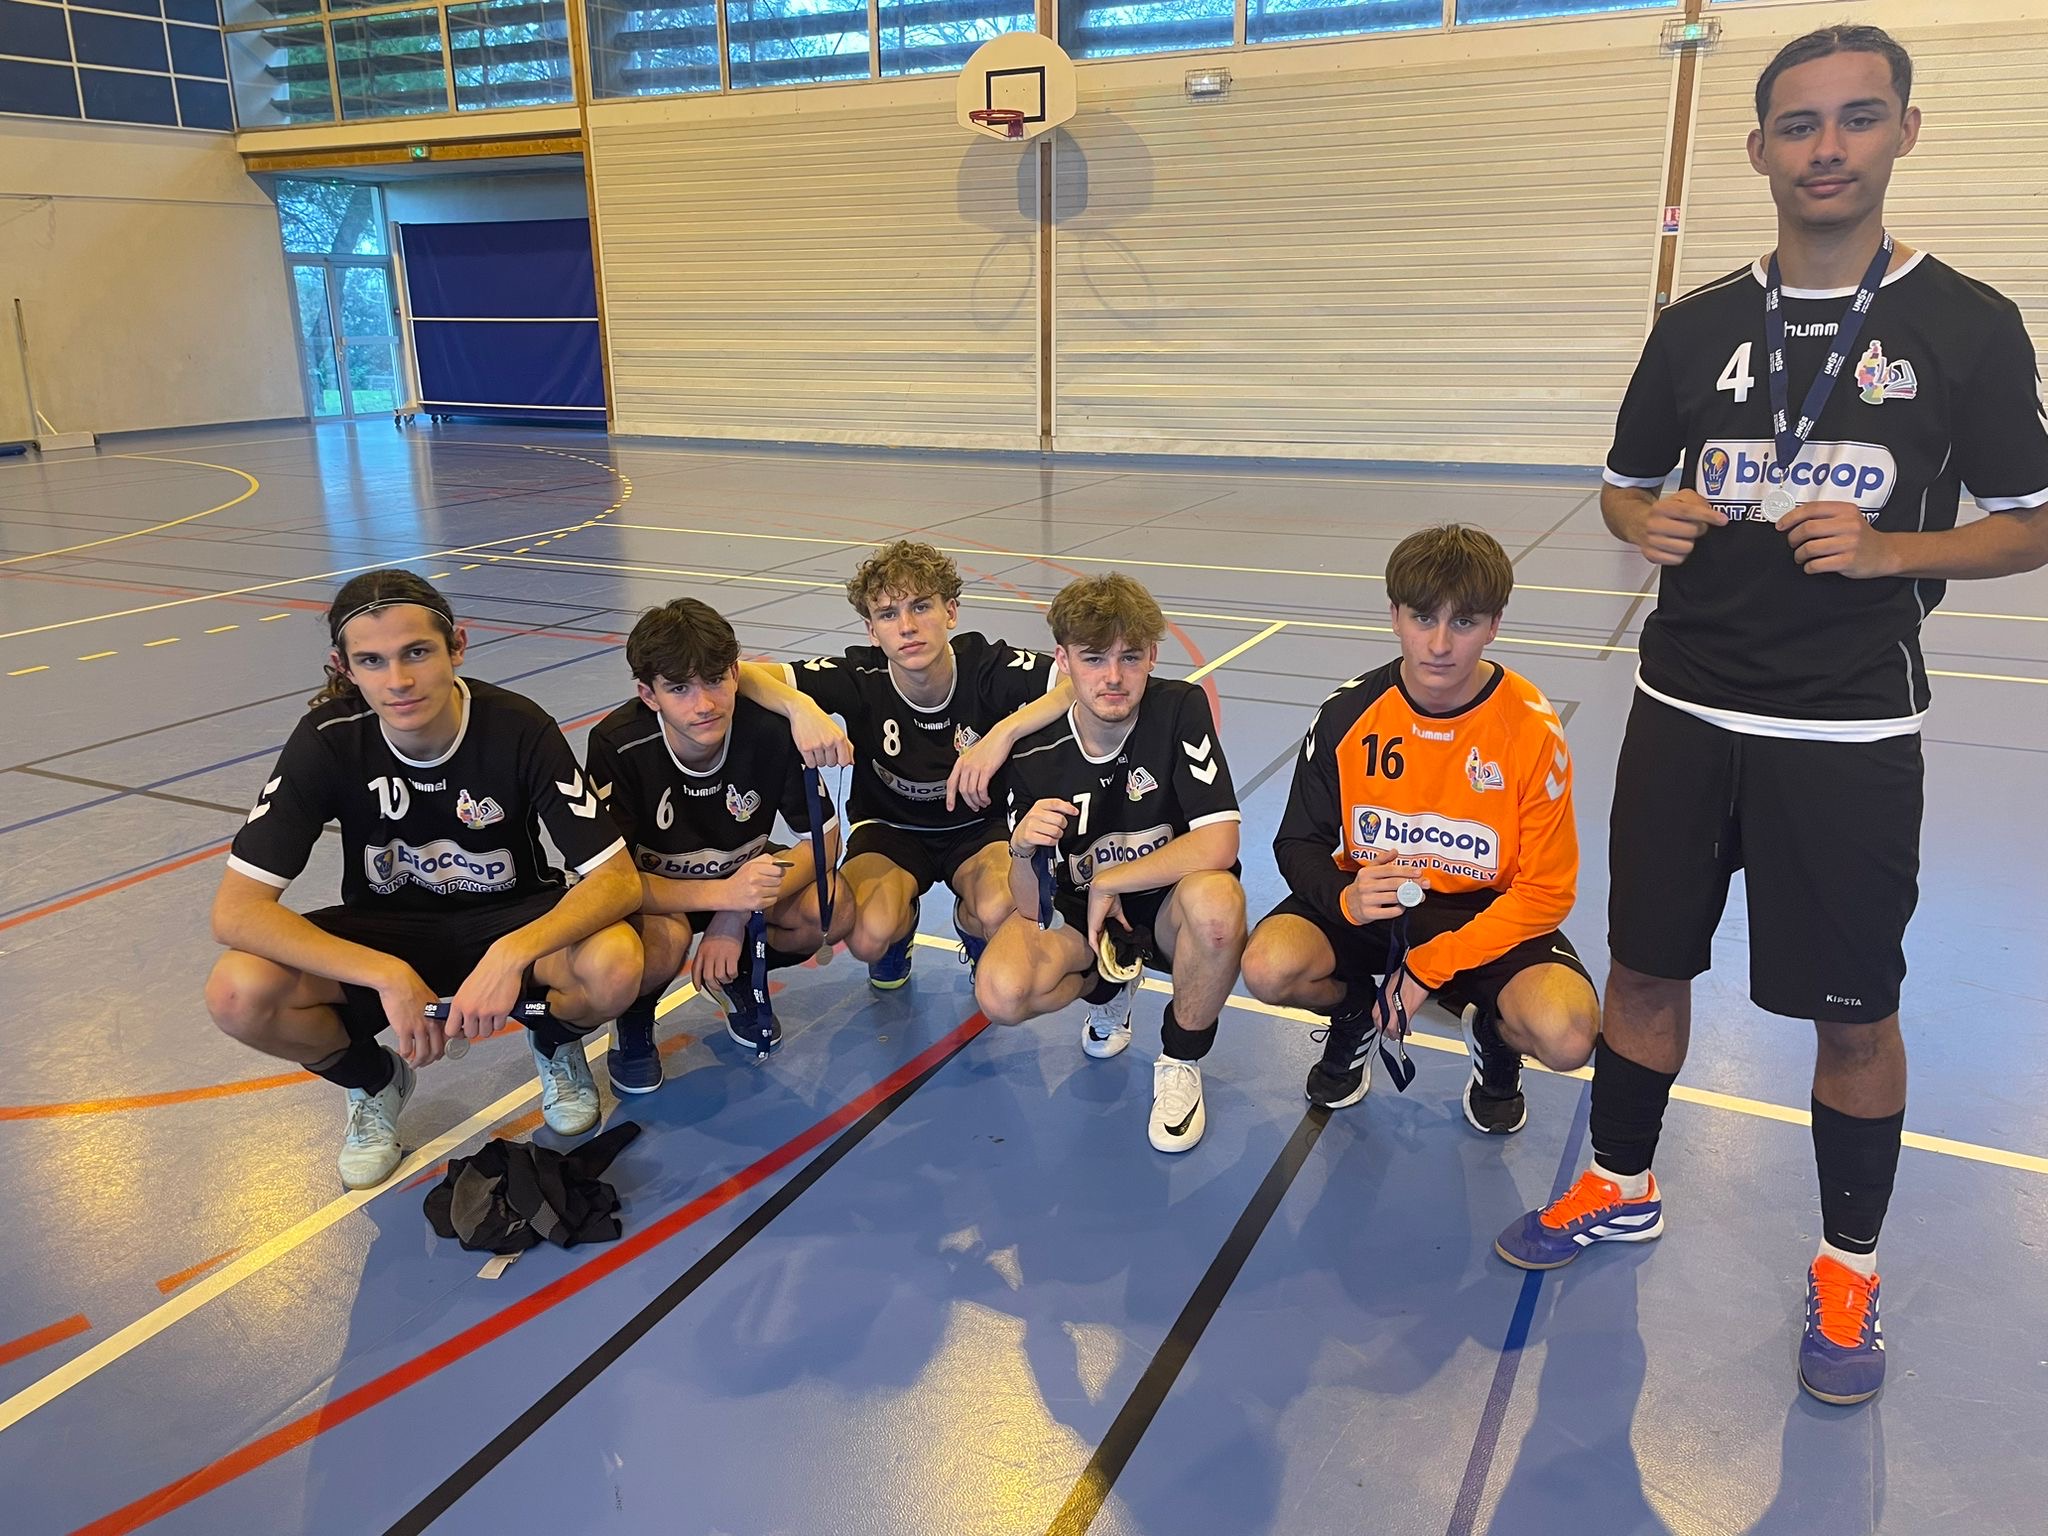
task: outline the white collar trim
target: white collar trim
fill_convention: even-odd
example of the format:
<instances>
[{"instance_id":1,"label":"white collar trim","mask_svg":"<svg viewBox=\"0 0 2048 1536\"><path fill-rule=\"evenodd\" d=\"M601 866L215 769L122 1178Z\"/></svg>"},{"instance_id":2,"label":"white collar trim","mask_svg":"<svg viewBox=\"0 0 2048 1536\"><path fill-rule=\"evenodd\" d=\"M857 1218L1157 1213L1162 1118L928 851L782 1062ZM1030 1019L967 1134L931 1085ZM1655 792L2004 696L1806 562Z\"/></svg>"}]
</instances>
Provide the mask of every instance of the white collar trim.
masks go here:
<instances>
[{"instance_id":1,"label":"white collar trim","mask_svg":"<svg viewBox=\"0 0 2048 1536\"><path fill-rule=\"evenodd\" d=\"M379 727L387 746L398 760L409 767L427 769L441 766L451 759L462 745L473 716L473 702L465 680L458 675L455 681L455 687L462 701L463 711L462 723L453 741L444 753L430 760L421 760L408 757L395 745L380 718Z\"/></svg>"},{"instance_id":2,"label":"white collar trim","mask_svg":"<svg viewBox=\"0 0 2048 1536\"><path fill-rule=\"evenodd\" d=\"M1782 289L1783 297L1794 299L1852 298L1857 290L1854 286L1834 289L1807 289L1787 286ZM1928 253L1917 249L1903 264L1886 274L1879 287L1886 287L1913 271ZM1768 287L1768 270L1763 257L1758 257L1752 263L1752 275L1759 286Z\"/></svg>"}]
</instances>

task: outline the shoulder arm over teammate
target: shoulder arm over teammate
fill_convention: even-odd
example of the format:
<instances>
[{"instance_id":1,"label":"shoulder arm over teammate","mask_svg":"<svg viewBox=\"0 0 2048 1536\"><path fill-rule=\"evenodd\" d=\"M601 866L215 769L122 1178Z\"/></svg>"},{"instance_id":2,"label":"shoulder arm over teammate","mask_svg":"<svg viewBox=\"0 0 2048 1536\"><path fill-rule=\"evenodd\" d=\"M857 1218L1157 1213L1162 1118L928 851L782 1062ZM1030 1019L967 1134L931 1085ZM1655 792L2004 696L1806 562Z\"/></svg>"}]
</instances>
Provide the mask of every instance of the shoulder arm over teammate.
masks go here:
<instances>
[{"instance_id":1,"label":"shoulder arm over teammate","mask_svg":"<svg viewBox=\"0 0 2048 1536\"><path fill-rule=\"evenodd\" d=\"M1349 694L1340 694L1323 704L1302 742L1282 819L1273 844L1275 861L1290 891L1326 916L1350 924L1341 900L1353 877L1335 861L1345 842L1341 783L1337 765L1337 748L1357 710Z\"/></svg>"},{"instance_id":2,"label":"shoulder arm over teammate","mask_svg":"<svg viewBox=\"0 0 2048 1536\"><path fill-rule=\"evenodd\" d=\"M739 668L739 691L744 698L788 720L792 737L804 761L811 766L844 766L853 762L853 751L846 733L829 718L832 714L848 715L858 704L843 662L824 656L796 666L741 661Z\"/></svg>"},{"instance_id":3,"label":"shoulder arm over teammate","mask_svg":"<svg viewBox=\"0 0 2048 1536\"><path fill-rule=\"evenodd\" d=\"M1562 730L1553 713L1530 712L1518 755L1518 847L1514 874L1498 898L1462 927L1413 948L1406 966L1417 981L1435 990L1456 974L1499 957L1521 942L1559 929L1575 904L1579 858L1572 793L1572 764Z\"/></svg>"},{"instance_id":4,"label":"shoulder arm over teammate","mask_svg":"<svg viewBox=\"0 0 2048 1536\"><path fill-rule=\"evenodd\" d=\"M951 812L962 798L974 809L985 809L991 800L991 784L1019 740L1060 720L1074 702L1071 682L1062 676L1056 684L1004 718L957 760L948 778L946 807Z\"/></svg>"}]
</instances>

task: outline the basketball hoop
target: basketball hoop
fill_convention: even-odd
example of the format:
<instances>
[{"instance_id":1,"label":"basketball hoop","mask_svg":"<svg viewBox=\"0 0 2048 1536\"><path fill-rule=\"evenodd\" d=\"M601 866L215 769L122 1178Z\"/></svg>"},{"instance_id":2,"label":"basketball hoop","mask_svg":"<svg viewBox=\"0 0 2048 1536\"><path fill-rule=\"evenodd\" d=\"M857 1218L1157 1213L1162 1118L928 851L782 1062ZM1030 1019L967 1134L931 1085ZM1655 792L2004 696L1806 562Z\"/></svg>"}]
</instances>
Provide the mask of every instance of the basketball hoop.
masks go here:
<instances>
[{"instance_id":1,"label":"basketball hoop","mask_svg":"<svg viewBox=\"0 0 2048 1536\"><path fill-rule=\"evenodd\" d=\"M1026 115L1021 109L990 107L974 109L968 115L971 121L992 134L1012 140L1021 139L1024 135Z\"/></svg>"}]
</instances>

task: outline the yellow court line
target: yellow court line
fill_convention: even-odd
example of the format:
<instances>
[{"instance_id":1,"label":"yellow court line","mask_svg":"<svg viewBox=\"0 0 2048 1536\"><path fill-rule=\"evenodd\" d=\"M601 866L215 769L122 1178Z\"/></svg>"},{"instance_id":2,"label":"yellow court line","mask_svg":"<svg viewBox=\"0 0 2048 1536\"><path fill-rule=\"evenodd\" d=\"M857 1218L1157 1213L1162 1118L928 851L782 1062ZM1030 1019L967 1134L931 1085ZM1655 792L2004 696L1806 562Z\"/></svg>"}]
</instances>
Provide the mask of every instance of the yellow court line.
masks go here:
<instances>
[{"instance_id":1,"label":"yellow court line","mask_svg":"<svg viewBox=\"0 0 2048 1536\"><path fill-rule=\"evenodd\" d=\"M18 677L50 670L48 663L10 671L7 675L11 677Z\"/></svg>"},{"instance_id":2,"label":"yellow court line","mask_svg":"<svg viewBox=\"0 0 2048 1536\"><path fill-rule=\"evenodd\" d=\"M144 643L144 648L155 648L179 642L179 637L168 637Z\"/></svg>"},{"instance_id":3,"label":"yellow court line","mask_svg":"<svg viewBox=\"0 0 2048 1536\"><path fill-rule=\"evenodd\" d=\"M238 629L240 625L231 624L206 629L204 633L210 635L224 633Z\"/></svg>"},{"instance_id":4,"label":"yellow court line","mask_svg":"<svg viewBox=\"0 0 2048 1536\"><path fill-rule=\"evenodd\" d=\"M539 1092L538 1082L528 1081L414 1151L385 1182L370 1190L355 1191L335 1199L188 1290L181 1293L0 1403L0 1433L144 1344L195 1311L292 1252L381 1195L402 1190L411 1179L436 1164L470 1138L522 1110ZM657 1004L656 1016L661 1018L696 995L694 987L687 983ZM586 1055L593 1063L609 1045L610 1031L602 1031L584 1045Z\"/></svg>"},{"instance_id":5,"label":"yellow court line","mask_svg":"<svg viewBox=\"0 0 2048 1536\"><path fill-rule=\"evenodd\" d=\"M280 579L241 588L216 591L0 633L1 641L98 622L325 580L393 566L435 560L497 547L535 538L534 530L516 535L379 561L374 563ZM631 480L620 471L593 458L580 460L608 470L620 483L620 495L601 517L617 510L632 493ZM593 519L581 523L545 528L538 532L559 534L590 526ZM580 456L536 449L572 459ZM281 614L271 618L289 617Z\"/></svg>"},{"instance_id":6,"label":"yellow court line","mask_svg":"<svg viewBox=\"0 0 2048 1536\"><path fill-rule=\"evenodd\" d=\"M88 662L117 655L117 650L104 650L98 652L82 655L75 659L81 662Z\"/></svg>"},{"instance_id":7,"label":"yellow court line","mask_svg":"<svg viewBox=\"0 0 2048 1536\"><path fill-rule=\"evenodd\" d=\"M216 470L238 476L247 482L246 490L234 498L204 511L128 532L70 546L0 560L0 567L92 549L129 539L147 536L227 510L247 500L260 490L260 482L248 472L231 466L151 454L108 454L101 457L158 461Z\"/></svg>"},{"instance_id":8,"label":"yellow court line","mask_svg":"<svg viewBox=\"0 0 2048 1536\"><path fill-rule=\"evenodd\" d=\"M1009 550L975 546L934 546L945 554L990 555L1027 560L1054 560L1072 563L1190 570L1229 574L1251 574L1384 583L1384 575L1344 571L1262 567ZM844 548L880 547L882 540L846 539L620 522L612 525L617 528L693 535L818 544ZM1516 580L1515 590L1634 599L1651 595L1647 589L1606 589L1533 583ZM1929 617L2048 623L2048 616L1961 611L1937 608Z\"/></svg>"}]
</instances>

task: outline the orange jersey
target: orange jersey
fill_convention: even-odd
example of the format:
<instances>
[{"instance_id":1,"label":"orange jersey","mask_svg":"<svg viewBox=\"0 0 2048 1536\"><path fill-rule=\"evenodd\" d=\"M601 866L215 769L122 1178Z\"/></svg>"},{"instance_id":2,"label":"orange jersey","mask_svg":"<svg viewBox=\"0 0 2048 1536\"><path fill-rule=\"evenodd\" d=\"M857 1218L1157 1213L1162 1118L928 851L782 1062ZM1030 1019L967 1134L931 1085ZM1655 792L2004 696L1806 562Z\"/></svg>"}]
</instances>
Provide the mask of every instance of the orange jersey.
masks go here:
<instances>
[{"instance_id":1,"label":"orange jersey","mask_svg":"<svg viewBox=\"0 0 2048 1536\"><path fill-rule=\"evenodd\" d=\"M1432 716L1408 699L1397 660L1343 685L1324 701L1301 749L1287 807L1273 847L1290 890L1325 914L1349 924L1340 899L1369 849L1389 849L1424 871L1431 896L1471 901L1477 909L1471 920L1408 951L1407 970L1434 991L1460 972L1497 958L1520 942L1557 930L1575 903L1578 859L1569 756L1560 720L1540 689L1502 666L1471 703L1451 716Z\"/></svg>"}]
</instances>

